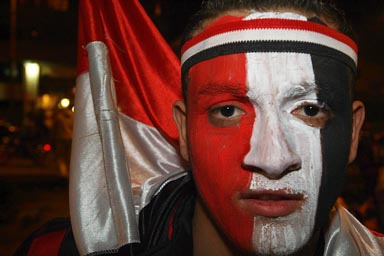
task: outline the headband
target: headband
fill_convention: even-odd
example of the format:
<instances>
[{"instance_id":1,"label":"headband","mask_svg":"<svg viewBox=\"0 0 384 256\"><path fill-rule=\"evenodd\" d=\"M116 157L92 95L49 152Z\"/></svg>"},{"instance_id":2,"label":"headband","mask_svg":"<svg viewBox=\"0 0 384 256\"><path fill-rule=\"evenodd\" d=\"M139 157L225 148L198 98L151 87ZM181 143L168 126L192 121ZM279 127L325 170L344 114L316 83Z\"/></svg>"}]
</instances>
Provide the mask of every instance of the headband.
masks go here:
<instances>
[{"instance_id":1,"label":"headband","mask_svg":"<svg viewBox=\"0 0 384 256\"><path fill-rule=\"evenodd\" d=\"M229 16L223 16L204 30L204 31L187 41L182 47L181 54L182 75L184 76L190 67L202 61L223 55L239 53L256 52L283 52L287 53L292 52L318 55L339 60L350 67L356 73L357 61L357 45L351 38L325 25L309 21L279 18L262 18L246 20L237 17Z\"/></svg>"}]
</instances>

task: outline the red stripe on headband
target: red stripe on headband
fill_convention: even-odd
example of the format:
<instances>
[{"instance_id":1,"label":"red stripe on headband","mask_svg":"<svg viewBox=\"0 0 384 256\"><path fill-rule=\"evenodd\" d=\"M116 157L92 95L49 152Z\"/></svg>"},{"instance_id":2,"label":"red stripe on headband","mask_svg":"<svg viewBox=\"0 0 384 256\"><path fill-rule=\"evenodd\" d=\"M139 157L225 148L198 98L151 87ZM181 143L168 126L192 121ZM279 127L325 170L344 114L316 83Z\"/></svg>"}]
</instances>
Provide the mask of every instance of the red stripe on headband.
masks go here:
<instances>
[{"instance_id":1,"label":"red stripe on headband","mask_svg":"<svg viewBox=\"0 0 384 256\"><path fill-rule=\"evenodd\" d=\"M187 41L183 46L181 52L183 55L186 50L204 40L216 35L238 30L257 29L276 29L299 30L314 32L320 33L339 41L349 46L357 53L358 49L357 45L350 37L327 26L321 24L308 21L276 18L264 18L248 20L244 20L240 17L228 16L224 16L219 19L207 27L204 31Z\"/></svg>"}]
</instances>

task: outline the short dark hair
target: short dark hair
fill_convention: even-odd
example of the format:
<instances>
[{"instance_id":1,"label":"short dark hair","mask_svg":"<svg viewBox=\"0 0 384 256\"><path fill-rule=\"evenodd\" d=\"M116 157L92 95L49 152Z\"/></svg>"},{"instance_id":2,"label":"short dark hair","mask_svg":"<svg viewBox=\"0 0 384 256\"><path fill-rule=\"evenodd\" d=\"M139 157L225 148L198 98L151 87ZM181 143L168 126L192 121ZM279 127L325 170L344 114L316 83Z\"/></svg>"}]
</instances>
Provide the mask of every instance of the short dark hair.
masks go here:
<instances>
[{"instance_id":1,"label":"short dark hair","mask_svg":"<svg viewBox=\"0 0 384 256\"><path fill-rule=\"evenodd\" d=\"M216 18L226 12L234 10L244 10L267 11L271 11L281 9L281 8L294 10L309 14L326 19L326 23L329 23L336 27L338 31L354 39L355 38L354 33L345 13L342 1L334 0L204 0L201 5L200 9L191 19L185 30L183 38L183 43L192 37L196 31L203 29L203 23L207 20Z\"/></svg>"},{"instance_id":2,"label":"short dark hair","mask_svg":"<svg viewBox=\"0 0 384 256\"><path fill-rule=\"evenodd\" d=\"M313 15L323 19L326 23L330 24L340 32L354 39L356 38L350 22L348 19L342 2L338 0L204 0L199 11L192 16L190 21L185 29L182 42L183 44L197 33L204 29L204 22L216 18L229 11L242 10L269 11L284 9L290 9ZM182 83L184 98L186 100L186 94L188 82L188 75L182 76Z\"/></svg>"}]
</instances>

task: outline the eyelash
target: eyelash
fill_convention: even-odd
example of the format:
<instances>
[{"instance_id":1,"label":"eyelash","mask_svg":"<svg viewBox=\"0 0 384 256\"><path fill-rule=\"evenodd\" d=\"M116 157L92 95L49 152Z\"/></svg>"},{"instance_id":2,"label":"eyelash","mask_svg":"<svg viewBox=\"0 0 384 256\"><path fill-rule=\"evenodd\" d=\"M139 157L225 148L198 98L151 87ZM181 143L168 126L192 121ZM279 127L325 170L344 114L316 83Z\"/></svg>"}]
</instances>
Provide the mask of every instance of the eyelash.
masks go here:
<instances>
[{"instance_id":1,"label":"eyelash","mask_svg":"<svg viewBox=\"0 0 384 256\"><path fill-rule=\"evenodd\" d=\"M320 128L324 127L325 123L333 116L331 109L324 103L304 102L302 102L291 111L292 114L297 118L301 120L308 125L311 126L315 127ZM306 111L312 111L313 109L306 109L307 107L314 108L316 113L309 113Z\"/></svg>"},{"instance_id":2,"label":"eyelash","mask_svg":"<svg viewBox=\"0 0 384 256\"><path fill-rule=\"evenodd\" d=\"M295 106L293 112L296 109L309 106L311 106L321 109L319 110L329 111L329 107L323 102L318 103L320 102L307 101L303 101L305 102L301 102Z\"/></svg>"},{"instance_id":3,"label":"eyelash","mask_svg":"<svg viewBox=\"0 0 384 256\"><path fill-rule=\"evenodd\" d=\"M216 112L221 115L221 118L230 118L237 112L244 112L239 107L229 104L221 106L220 106L213 109L210 111L213 115ZM226 111L233 112L230 116L227 116L220 111L224 111L222 110ZM238 114L240 113L236 113Z\"/></svg>"},{"instance_id":4,"label":"eyelash","mask_svg":"<svg viewBox=\"0 0 384 256\"><path fill-rule=\"evenodd\" d=\"M318 128L322 128L329 119L332 118L333 114L330 108L323 102L322 103L310 101L304 101L296 105L290 113L298 119L305 123L306 125ZM245 110L235 102L226 102L226 103L214 105L208 111L208 118L210 123L215 126L220 127L227 127L239 124L241 117L246 114ZM228 111L228 116L221 111Z\"/></svg>"},{"instance_id":5,"label":"eyelash","mask_svg":"<svg viewBox=\"0 0 384 256\"><path fill-rule=\"evenodd\" d=\"M238 105L240 104L238 104L229 102L229 103L217 105L214 106L209 110L208 115L209 122L213 125L219 127L227 127L231 126L236 125L238 124L242 116L246 113L244 109ZM229 112L230 116L225 116L222 112L226 107Z\"/></svg>"}]
</instances>

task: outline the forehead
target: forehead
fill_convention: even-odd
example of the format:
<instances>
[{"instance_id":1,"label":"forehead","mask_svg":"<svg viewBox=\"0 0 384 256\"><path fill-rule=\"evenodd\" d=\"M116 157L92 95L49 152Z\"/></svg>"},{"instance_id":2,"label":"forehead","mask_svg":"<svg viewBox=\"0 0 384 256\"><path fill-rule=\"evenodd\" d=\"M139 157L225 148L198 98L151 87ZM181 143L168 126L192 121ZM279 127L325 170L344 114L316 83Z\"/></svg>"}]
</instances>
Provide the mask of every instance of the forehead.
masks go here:
<instances>
[{"instance_id":1,"label":"forehead","mask_svg":"<svg viewBox=\"0 0 384 256\"><path fill-rule=\"evenodd\" d=\"M290 91L293 88L309 85L313 85L315 81L311 58L310 54L288 53L247 53L245 54L234 54L221 56L198 63L190 69L190 89L199 93L206 94L212 86L217 90L221 87L227 87L236 88L244 94L248 92L261 93L266 93L271 90L282 92Z\"/></svg>"},{"instance_id":2,"label":"forehead","mask_svg":"<svg viewBox=\"0 0 384 256\"><path fill-rule=\"evenodd\" d=\"M227 83L236 84L245 84L246 66L246 61L245 54L232 54L228 55L221 56L203 61L197 64L191 68L189 73L190 77L190 85L202 87L209 84L223 84Z\"/></svg>"}]
</instances>

